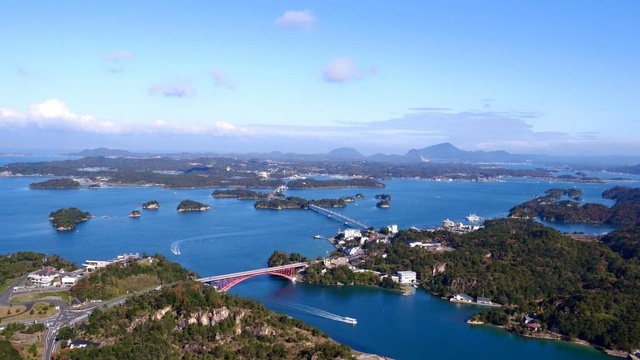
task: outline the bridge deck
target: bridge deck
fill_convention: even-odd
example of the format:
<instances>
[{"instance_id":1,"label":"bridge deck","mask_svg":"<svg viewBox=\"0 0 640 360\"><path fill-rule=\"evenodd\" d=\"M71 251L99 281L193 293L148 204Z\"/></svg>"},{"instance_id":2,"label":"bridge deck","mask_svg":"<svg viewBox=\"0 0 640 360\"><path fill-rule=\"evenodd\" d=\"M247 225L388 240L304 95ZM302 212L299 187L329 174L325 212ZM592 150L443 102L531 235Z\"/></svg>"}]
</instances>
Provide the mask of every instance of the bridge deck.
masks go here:
<instances>
[{"instance_id":1,"label":"bridge deck","mask_svg":"<svg viewBox=\"0 0 640 360\"><path fill-rule=\"evenodd\" d=\"M309 209L313 210L317 212L323 212L344 220L344 221L354 225L354 226L359 227L364 230L368 229L370 227L369 226L354 219L348 217L342 214L329 210L325 208L319 207L315 205L309 205Z\"/></svg>"},{"instance_id":2,"label":"bridge deck","mask_svg":"<svg viewBox=\"0 0 640 360\"><path fill-rule=\"evenodd\" d=\"M301 262L297 263L279 266L252 270L234 273L213 276L196 279L196 281L203 282L209 282L231 278L249 276L253 275L266 274L280 270L295 268L306 267L307 263Z\"/></svg>"}]
</instances>

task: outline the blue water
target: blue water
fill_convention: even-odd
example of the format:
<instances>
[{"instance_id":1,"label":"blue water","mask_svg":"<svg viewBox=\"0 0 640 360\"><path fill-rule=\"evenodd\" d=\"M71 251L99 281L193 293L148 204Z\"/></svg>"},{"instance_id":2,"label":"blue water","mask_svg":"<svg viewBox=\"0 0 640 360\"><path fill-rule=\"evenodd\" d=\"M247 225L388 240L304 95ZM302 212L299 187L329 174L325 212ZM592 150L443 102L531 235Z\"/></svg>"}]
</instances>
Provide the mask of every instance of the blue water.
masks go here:
<instances>
[{"instance_id":1,"label":"blue water","mask_svg":"<svg viewBox=\"0 0 640 360\"><path fill-rule=\"evenodd\" d=\"M345 225L311 211L258 211L253 208L253 201L211 198L212 189L170 190L152 187L138 188L108 188L96 190L29 190L27 185L43 178L14 177L0 179L0 253L28 250L59 254L80 264L87 259L107 259L124 252L159 253L204 276L264 267L273 250L299 252L308 257L322 256L334 249L327 241L312 239L315 234L332 235ZM291 283L280 278L256 277L231 288L230 293L257 299L273 310L286 313L313 325L328 333L331 337L356 349L401 359L481 357L495 359L573 359L577 358L604 359L604 355L590 348L566 343L521 338L495 328L469 326L464 321L478 309L472 306L456 305L431 296L421 291L410 297L375 288L349 287L330 287ZM510 178L505 182L442 182L395 179L388 182L385 190L355 189L289 191L285 194L313 198L352 196L359 192L367 197L337 211L377 228L396 223L401 228L415 226L421 228L436 226L445 218L461 222L471 211L488 218L505 216L510 208L552 187L573 187L572 183L552 183ZM52 210L74 206L97 216L71 232L59 233L50 224L47 217ZM612 204L600 198L602 191L615 185L611 184L580 184L585 201ZM210 204L211 210L200 213L177 213L176 206L186 198ZM611 231L611 227L579 224L552 224L562 231L573 232L579 226L587 233ZM139 219L127 218L128 213L150 200L159 200L160 210L144 211ZM392 194L391 209L380 209L375 207L377 193ZM359 323L354 326L330 318L326 313L357 318ZM6 157L0 157L0 164L7 161ZM620 183L637 187L637 183Z\"/></svg>"}]
</instances>

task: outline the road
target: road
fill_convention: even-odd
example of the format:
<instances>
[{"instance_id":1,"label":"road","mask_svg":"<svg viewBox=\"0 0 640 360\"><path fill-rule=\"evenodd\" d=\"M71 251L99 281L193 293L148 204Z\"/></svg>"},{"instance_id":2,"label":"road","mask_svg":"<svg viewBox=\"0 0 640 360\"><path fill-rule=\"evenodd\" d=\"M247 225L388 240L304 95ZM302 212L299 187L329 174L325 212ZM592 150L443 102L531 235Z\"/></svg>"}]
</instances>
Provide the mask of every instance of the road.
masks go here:
<instances>
[{"instance_id":1,"label":"road","mask_svg":"<svg viewBox=\"0 0 640 360\"><path fill-rule=\"evenodd\" d=\"M127 298L124 296L116 299L104 302L99 302L91 303L86 307L79 309L71 309L68 303L62 300L48 299L43 299L35 301L30 301L10 305L22 305L27 307L25 311L29 311L34 304L38 302L42 302L53 303L59 308L59 312L54 316L47 318L35 320L19 321L24 324L41 323L46 325L47 331L44 340L44 348L43 359L47 360L51 359L56 347L56 337L58 332L62 327L69 326L88 317L95 308L113 306L121 303ZM26 279L27 275L24 275L17 280L7 288L4 292L0 293L0 306L10 306L9 300L13 292L14 287L19 285Z\"/></svg>"}]
</instances>

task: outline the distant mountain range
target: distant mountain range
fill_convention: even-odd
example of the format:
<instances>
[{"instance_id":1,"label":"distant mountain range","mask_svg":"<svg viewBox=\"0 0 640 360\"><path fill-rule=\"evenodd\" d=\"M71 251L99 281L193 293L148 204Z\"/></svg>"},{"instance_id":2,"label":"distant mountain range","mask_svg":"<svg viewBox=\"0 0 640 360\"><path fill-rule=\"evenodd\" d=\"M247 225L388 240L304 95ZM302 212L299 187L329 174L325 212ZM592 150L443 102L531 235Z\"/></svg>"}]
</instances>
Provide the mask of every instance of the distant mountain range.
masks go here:
<instances>
[{"instance_id":1,"label":"distant mountain range","mask_svg":"<svg viewBox=\"0 0 640 360\"><path fill-rule=\"evenodd\" d=\"M277 151L266 153L229 154L199 153L181 153L163 154L137 153L116 149L100 148L73 153L65 154L71 156L94 157L98 156L109 157L120 157L143 158L166 156L174 158L190 158L206 156L231 156L235 157L279 160L334 161L369 161L403 163L437 162L442 163L470 163L474 164L491 163L525 163L548 166L575 165L599 167L624 166L640 166L640 156L560 156L525 154L512 154L505 151L470 151L462 150L449 143L442 143L419 149L411 149L404 155L388 155L379 153L369 156L365 156L355 149L346 147L335 149L326 154L307 154L285 153Z\"/></svg>"}]
</instances>

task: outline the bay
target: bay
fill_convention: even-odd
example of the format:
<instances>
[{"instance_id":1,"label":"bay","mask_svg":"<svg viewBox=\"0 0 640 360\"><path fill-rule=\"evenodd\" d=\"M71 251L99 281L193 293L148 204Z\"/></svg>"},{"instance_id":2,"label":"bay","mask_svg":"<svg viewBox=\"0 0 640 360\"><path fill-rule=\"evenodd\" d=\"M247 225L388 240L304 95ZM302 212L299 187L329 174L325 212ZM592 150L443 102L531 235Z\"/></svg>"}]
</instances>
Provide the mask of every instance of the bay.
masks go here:
<instances>
[{"instance_id":1,"label":"bay","mask_svg":"<svg viewBox=\"0 0 640 360\"><path fill-rule=\"evenodd\" d=\"M252 201L211 198L212 189L171 190L154 187L65 190L29 190L28 185L44 178L9 177L0 179L0 252L7 253L25 250L59 254L80 264L87 259L108 259L124 252L159 253L204 276L215 275L264 267L273 250L297 252L309 257L323 256L334 249L327 241L314 239L313 235L333 235L345 225L311 211L276 211L254 210ZM449 303L418 290L415 295L407 297L378 288L321 286L289 282L281 278L261 276L249 279L230 289L230 293L258 300L271 309L300 319L326 332L333 338L358 350L403 359L437 359L479 356L497 359L517 358L528 359L604 359L605 355L588 347L559 342L521 338L492 327L467 325L464 321L480 308ZM401 228L413 226L424 228L436 226L445 218L460 222L472 211L485 218L504 217L510 208L552 187L573 188L573 183L552 183L527 179L506 179L502 182L443 182L402 179L385 180L386 189L347 189L286 191L287 195L301 196L308 199L332 198L362 193L366 197L338 211L376 228L396 223ZM79 225L73 232L56 232L47 218L51 211L72 205L97 217ZM612 201L600 199L601 192L619 183L577 185L584 193L584 200L612 205ZM177 213L176 206L185 198L210 204L211 210L200 213ZM150 200L159 200L160 210L143 210L140 219L127 218L128 213ZM375 208L377 193L391 194L392 198L390 209ZM327 313L358 318L358 324L354 326L333 320ZM609 232L611 227L580 224L586 232ZM564 231L574 231L576 224L550 224ZM619 185L634 186L635 183L623 182Z\"/></svg>"}]
</instances>

